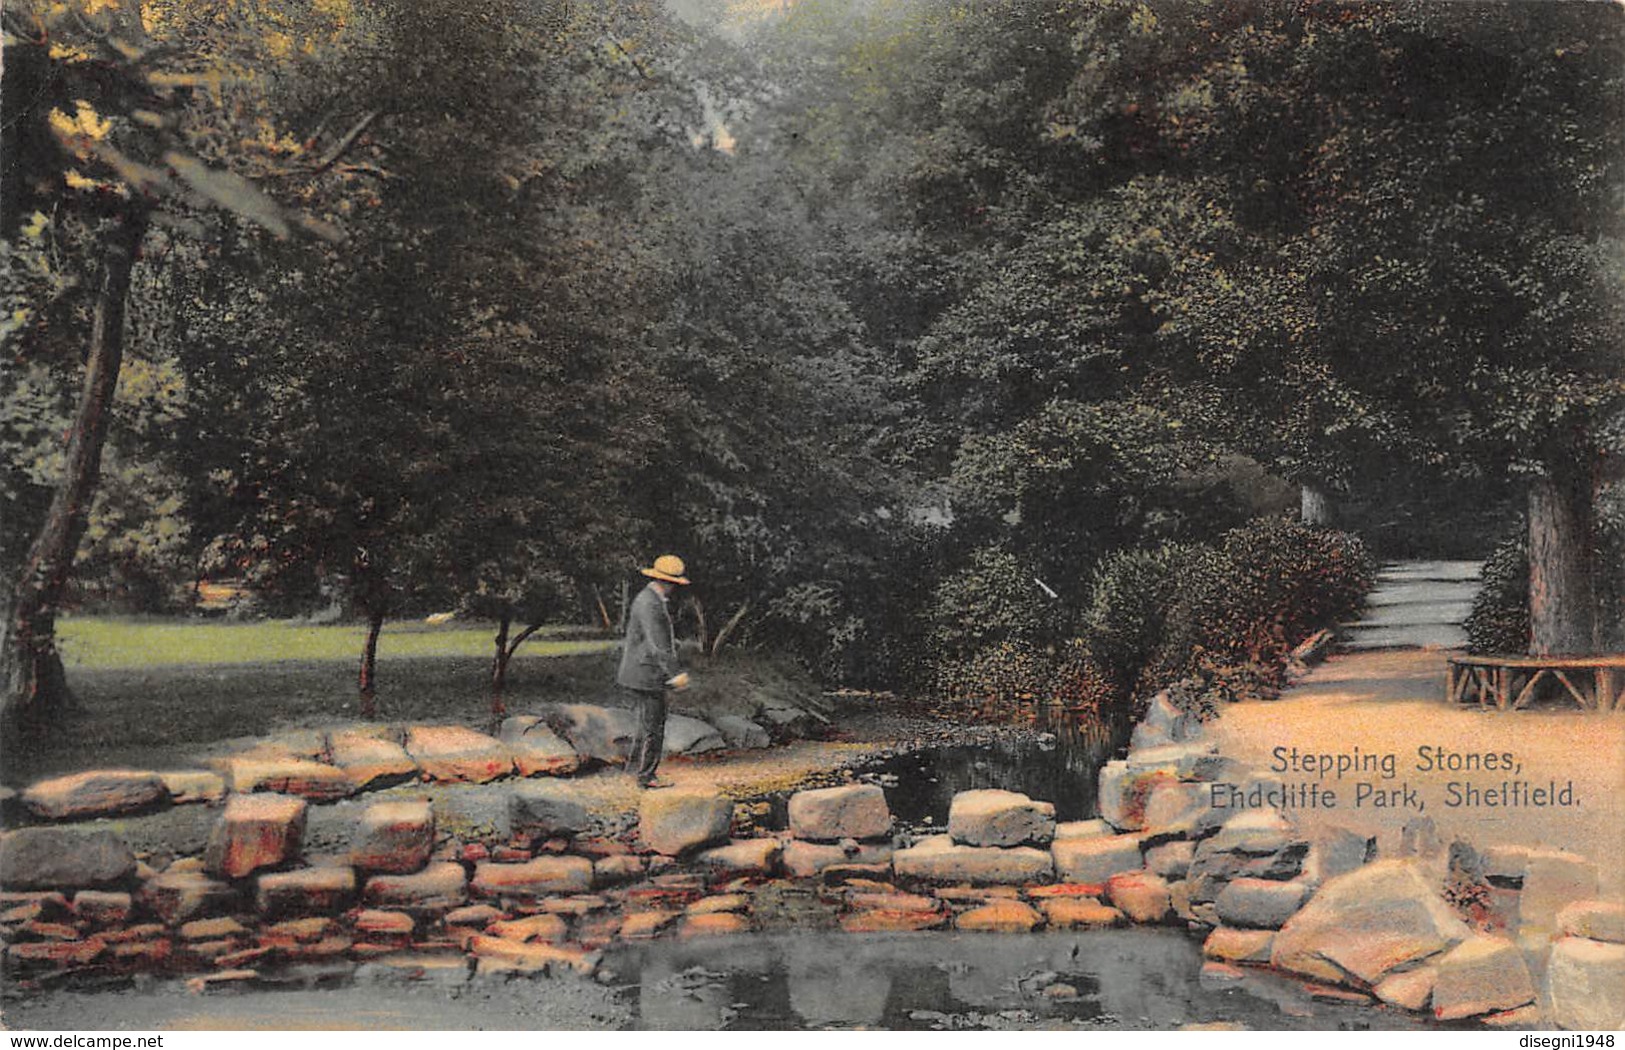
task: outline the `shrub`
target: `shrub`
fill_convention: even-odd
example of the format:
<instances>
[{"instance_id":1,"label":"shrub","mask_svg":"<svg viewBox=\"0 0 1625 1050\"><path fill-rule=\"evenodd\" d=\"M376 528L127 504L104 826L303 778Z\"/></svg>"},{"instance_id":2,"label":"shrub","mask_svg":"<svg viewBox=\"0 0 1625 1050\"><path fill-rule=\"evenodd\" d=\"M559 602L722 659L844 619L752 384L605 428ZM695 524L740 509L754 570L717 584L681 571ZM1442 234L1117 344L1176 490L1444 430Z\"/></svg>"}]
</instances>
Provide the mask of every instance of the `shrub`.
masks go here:
<instances>
[{"instance_id":1,"label":"shrub","mask_svg":"<svg viewBox=\"0 0 1625 1050\"><path fill-rule=\"evenodd\" d=\"M1355 612L1372 583L1375 569L1360 539L1349 534L1281 519L1265 519L1227 533L1214 555L1197 552L1180 563L1179 598L1170 612L1165 644L1158 661L1161 676L1185 674L1201 662L1278 667L1288 650L1315 631Z\"/></svg>"},{"instance_id":2,"label":"shrub","mask_svg":"<svg viewBox=\"0 0 1625 1050\"><path fill-rule=\"evenodd\" d=\"M1164 640L1166 620L1179 587L1182 567L1197 555L1197 550L1187 545L1164 544L1154 548L1120 550L1104 558L1093 573L1089 603L1082 617L1083 637L1095 671L1122 690L1130 690Z\"/></svg>"},{"instance_id":3,"label":"shrub","mask_svg":"<svg viewBox=\"0 0 1625 1050\"><path fill-rule=\"evenodd\" d=\"M1528 651L1531 639L1529 600L1529 566L1526 529L1520 527L1515 534L1499 543L1482 569L1481 582L1464 625L1469 641L1469 650L1474 653L1522 653Z\"/></svg>"},{"instance_id":4,"label":"shrub","mask_svg":"<svg viewBox=\"0 0 1625 1050\"><path fill-rule=\"evenodd\" d=\"M934 590L928 615L930 643L939 660L962 661L1007 642L1028 645L1044 644L1053 635L1058 614L1054 600L1045 595L1032 580L1032 573L1011 553L984 547L973 554L969 565L945 577Z\"/></svg>"},{"instance_id":5,"label":"shrub","mask_svg":"<svg viewBox=\"0 0 1625 1050\"><path fill-rule=\"evenodd\" d=\"M990 713L1012 711L1047 697L1054 667L1053 658L1045 651L1029 644L1005 641L980 650L967 657L939 663L936 676L936 694L953 705Z\"/></svg>"}]
</instances>

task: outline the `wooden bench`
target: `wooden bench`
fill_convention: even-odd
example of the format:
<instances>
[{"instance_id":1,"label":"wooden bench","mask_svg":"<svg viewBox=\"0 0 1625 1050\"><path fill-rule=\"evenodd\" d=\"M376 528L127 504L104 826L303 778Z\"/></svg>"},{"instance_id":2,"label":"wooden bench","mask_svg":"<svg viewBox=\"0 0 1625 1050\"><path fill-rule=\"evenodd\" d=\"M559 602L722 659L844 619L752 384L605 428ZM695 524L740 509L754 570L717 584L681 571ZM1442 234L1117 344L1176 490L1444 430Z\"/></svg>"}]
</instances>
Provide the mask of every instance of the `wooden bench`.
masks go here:
<instances>
[{"instance_id":1,"label":"wooden bench","mask_svg":"<svg viewBox=\"0 0 1625 1050\"><path fill-rule=\"evenodd\" d=\"M1587 656L1527 656L1495 655L1450 657L1447 666L1447 701L1453 704L1463 704L1473 697L1482 708L1492 705L1499 710L1520 710L1533 699L1537 684L1549 678L1560 683L1582 709L1602 712L1625 711L1625 654L1599 654Z\"/></svg>"}]
</instances>

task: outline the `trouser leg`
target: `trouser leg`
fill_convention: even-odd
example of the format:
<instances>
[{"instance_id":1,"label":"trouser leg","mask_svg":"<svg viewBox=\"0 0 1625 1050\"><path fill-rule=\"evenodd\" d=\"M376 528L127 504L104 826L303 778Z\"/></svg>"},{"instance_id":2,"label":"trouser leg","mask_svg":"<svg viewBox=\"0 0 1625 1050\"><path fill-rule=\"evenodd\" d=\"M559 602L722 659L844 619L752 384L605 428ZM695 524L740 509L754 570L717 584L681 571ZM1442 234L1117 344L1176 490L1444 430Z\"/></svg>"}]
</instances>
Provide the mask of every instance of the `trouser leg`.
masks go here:
<instances>
[{"instance_id":1,"label":"trouser leg","mask_svg":"<svg viewBox=\"0 0 1625 1050\"><path fill-rule=\"evenodd\" d=\"M641 781L653 779L662 756L666 711L666 698L664 692L633 691L638 722L637 734L628 758L627 769Z\"/></svg>"}]
</instances>

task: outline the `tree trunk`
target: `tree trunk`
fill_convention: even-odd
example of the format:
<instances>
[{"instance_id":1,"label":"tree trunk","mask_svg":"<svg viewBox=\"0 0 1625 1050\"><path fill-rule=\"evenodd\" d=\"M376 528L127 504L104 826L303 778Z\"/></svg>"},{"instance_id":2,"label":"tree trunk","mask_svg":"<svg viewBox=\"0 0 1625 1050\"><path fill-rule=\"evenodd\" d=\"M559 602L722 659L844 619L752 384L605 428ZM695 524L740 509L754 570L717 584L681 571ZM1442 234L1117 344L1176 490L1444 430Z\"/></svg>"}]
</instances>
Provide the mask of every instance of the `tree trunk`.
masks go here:
<instances>
[{"instance_id":1,"label":"tree trunk","mask_svg":"<svg viewBox=\"0 0 1625 1050\"><path fill-rule=\"evenodd\" d=\"M507 668L511 654L508 643L508 639L511 622L511 614L505 610L501 617L494 643L494 653L490 677L491 712L493 718L502 718L506 713L504 698Z\"/></svg>"},{"instance_id":2,"label":"tree trunk","mask_svg":"<svg viewBox=\"0 0 1625 1050\"><path fill-rule=\"evenodd\" d=\"M369 625L364 647L359 676L360 713L362 717L375 717L377 713L376 698L376 661L377 645L384 619L383 612L371 612L369 619Z\"/></svg>"},{"instance_id":3,"label":"tree trunk","mask_svg":"<svg viewBox=\"0 0 1625 1050\"><path fill-rule=\"evenodd\" d=\"M1582 477L1555 470L1552 475L1535 480L1529 492L1529 538L1531 654L1539 655L1591 653L1596 645L1596 607L1591 568L1592 530L1591 485Z\"/></svg>"},{"instance_id":4,"label":"tree trunk","mask_svg":"<svg viewBox=\"0 0 1625 1050\"><path fill-rule=\"evenodd\" d=\"M1326 491L1312 484L1304 483L1300 485L1300 514L1303 524L1329 526L1333 523L1332 504Z\"/></svg>"},{"instance_id":5,"label":"tree trunk","mask_svg":"<svg viewBox=\"0 0 1625 1050\"><path fill-rule=\"evenodd\" d=\"M108 240L93 317L91 338L77 411L67 439L63 479L52 500L45 519L30 548L12 596L4 647L7 719L19 728L38 729L53 723L72 701L55 641L55 620L98 484L102 453L122 362L124 315L131 274L148 220L143 212L126 216Z\"/></svg>"}]
</instances>

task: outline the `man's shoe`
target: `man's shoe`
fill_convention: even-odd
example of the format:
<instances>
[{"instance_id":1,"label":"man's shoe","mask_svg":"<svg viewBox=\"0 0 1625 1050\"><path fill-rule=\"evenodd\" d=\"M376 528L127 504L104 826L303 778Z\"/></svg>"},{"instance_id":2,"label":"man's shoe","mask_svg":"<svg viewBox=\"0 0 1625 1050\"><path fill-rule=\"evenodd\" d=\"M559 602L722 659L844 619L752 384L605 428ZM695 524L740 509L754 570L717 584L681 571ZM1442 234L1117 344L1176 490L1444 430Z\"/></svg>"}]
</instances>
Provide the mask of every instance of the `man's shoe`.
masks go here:
<instances>
[{"instance_id":1,"label":"man's shoe","mask_svg":"<svg viewBox=\"0 0 1625 1050\"><path fill-rule=\"evenodd\" d=\"M672 782L658 777L643 779L639 779L639 787L646 789L662 789L674 786Z\"/></svg>"}]
</instances>

